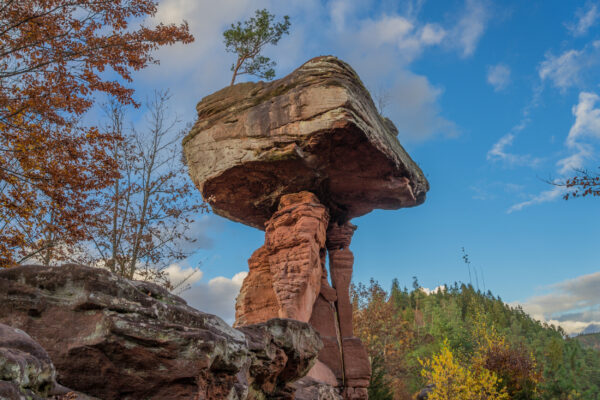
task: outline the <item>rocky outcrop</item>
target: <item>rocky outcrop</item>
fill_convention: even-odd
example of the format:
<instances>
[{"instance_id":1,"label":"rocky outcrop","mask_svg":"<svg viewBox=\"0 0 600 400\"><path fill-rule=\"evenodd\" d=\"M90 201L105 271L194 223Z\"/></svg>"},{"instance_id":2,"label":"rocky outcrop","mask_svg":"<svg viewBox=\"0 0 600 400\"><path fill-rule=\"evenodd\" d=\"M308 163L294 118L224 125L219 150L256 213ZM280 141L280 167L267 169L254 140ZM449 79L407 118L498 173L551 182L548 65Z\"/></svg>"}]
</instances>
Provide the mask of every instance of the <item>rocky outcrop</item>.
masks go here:
<instances>
[{"instance_id":1,"label":"rocky outcrop","mask_svg":"<svg viewBox=\"0 0 600 400\"><path fill-rule=\"evenodd\" d=\"M332 220L341 223L369 212L376 208L389 209L419 205L425 200L428 184L423 174L399 143L392 122L380 116L368 92L353 69L349 65L334 57L325 56L312 59L286 77L272 82L242 83L224 89L206 97L197 105L198 119L184 141L184 152L191 177L214 212L228 218L262 229L276 210L282 195L307 191L314 193L330 212Z\"/></svg>"},{"instance_id":2,"label":"rocky outcrop","mask_svg":"<svg viewBox=\"0 0 600 400\"><path fill-rule=\"evenodd\" d=\"M265 244L253 254L249 261L249 273L243 284L236 306L236 326L265 321L276 316L308 321L321 335L324 346L318 361L307 375L318 382L336 386L346 400L365 399L371 371L367 354L359 339L353 336L351 306L349 294L354 258L349 246L355 227L348 221L376 209L395 209L423 204L429 185L422 172L400 145L394 124L379 114L367 90L350 66L334 57L326 56L312 59L286 77L270 83L245 83L232 86L204 98L197 106L198 119L184 142L184 152L192 179L216 214L265 230ZM328 281L325 262L328 253L330 262L331 286Z\"/></svg>"},{"instance_id":3,"label":"rocky outcrop","mask_svg":"<svg viewBox=\"0 0 600 400\"><path fill-rule=\"evenodd\" d=\"M47 352L24 331L0 323L0 400L21 400L25 399L36 400L50 399L61 400L98 400L83 394L75 392L63 386L56 382L56 370Z\"/></svg>"},{"instance_id":4,"label":"rocky outcrop","mask_svg":"<svg viewBox=\"0 0 600 400\"><path fill-rule=\"evenodd\" d=\"M0 323L0 398L4 399L37 398L46 398L57 385L55 379L56 372L50 358L44 349L28 335L25 332Z\"/></svg>"},{"instance_id":5,"label":"rocky outcrop","mask_svg":"<svg viewBox=\"0 0 600 400\"><path fill-rule=\"evenodd\" d=\"M41 349L34 354L38 361L31 362L40 370L26 379L21 377L19 382L31 382L20 386L28 390L47 390L54 378L50 358L56 366L56 378L62 385L102 399L201 399L292 399L293 388L288 384L308 373L322 346L319 337L308 324L293 320L277 319L245 327L240 331L230 327L218 317L200 312L186 305L185 301L154 284L123 279L103 270L76 265L58 267L24 266L0 271L0 322L26 332L46 349L49 359Z\"/></svg>"},{"instance_id":6,"label":"rocky outcrop","mask_svg":"<svg viewBox=\"0 0 600 400\"><path fill-rule=\"evenodd\" d=\"M295 396L295 400L343 400L343 398L335 388L309 377L305 377L292 384L296 390Z\"/></svg>"},{"instance_id":7,"label":"rocky outcrop","mask_svg":"<svg viewBox=\"0 0 600 400\"><path fill-rule=\"evenodd\" d=\"M320 203L315 195L308 192L282 196L278 210L266 224L265 245L255 252L249 262L250 267L249 272L236 303L236 326L240 326L265 321L271 318L290 318L305 322L309 321L314 303L320 291L324 264L326 230L328 225L328 214L326 208Z\"/></svg>"}]
</instances>

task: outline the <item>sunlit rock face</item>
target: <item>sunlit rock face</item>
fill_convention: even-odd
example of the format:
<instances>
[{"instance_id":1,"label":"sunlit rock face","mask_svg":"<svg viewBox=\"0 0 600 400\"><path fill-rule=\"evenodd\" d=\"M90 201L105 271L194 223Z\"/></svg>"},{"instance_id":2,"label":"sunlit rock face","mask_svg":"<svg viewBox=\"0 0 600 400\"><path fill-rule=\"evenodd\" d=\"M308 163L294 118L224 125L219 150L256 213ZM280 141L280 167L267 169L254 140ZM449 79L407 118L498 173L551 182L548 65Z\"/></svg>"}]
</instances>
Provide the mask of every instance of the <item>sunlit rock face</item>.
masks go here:
<instances>
[{"instance_id":1,"label":"sunlit rock face","mask_svg":"<svg viewBox=\"0 0 600 400\"><path fill-rule=\"evenodd\" d=\"M286 77L270 83L244 83L229 87L204 98L197 106L198 120L184 140L184 152L191 177L215 213L236 221L265 230L265 244L254 252L249 261L249 271L236 302L236 327L280 317L308 322L318 331L323 342L318 361L309 372L305 382L317 382L318 386L301 384L304 393L328 392L324 386L333 387L345 400L366 398L371 371L367 354L359 339L354 337L349 293L354 257L349 248L356 227L349 220L377 209L395 209L423 204L429 185L422 172L400 145L394 124L379 114L368 92L352 68L335 57L327 56L312 59ZM326 263L328 253L330 285Z\"/></svg>"},{"instance_id":2,"label":"sunlit rock face","mask_svg":"<svg viewBox=\"0 0 600 400\"><path fill-rule=\"evenodd\" d=\"M36 399L45 398L56 385L55 378L62 385L102 400L189 400L257 399L272 398L293 400L295 388L291 384L306 374L314 364L322 345L318 335L309 324L290 319L275 319L234 329L218 317L191 308L180 298L152 283L127 280L102 269L70 264L58 267L22 266L0 271L0 399L21 399L30 394ZM66 397L64 398L86 400L90 397ZM38 344L20 330L27 332Z\"/></svg>"},{"instance_id":3,"label":"sunlit rock face","mask_svg":"<svg viewBox=\"0 0 600 400\"><path fill-rule=\"evenodd\" d=\"M216 214L262 229L265 223L277 209L280 197L285 194L312 191L330 211L332 220L341 223L376 209L394 209L419 205L425 200L428 184L422 172L401 146L396 136L396 129L390 121L380 116L370 96L357 75L349 65L331 56L312 59L284 78L268 83L243 83L228 87L204 98L197 106L198 120L184 140L184 152L192 179Z\"/></svg>"}]
</instances>

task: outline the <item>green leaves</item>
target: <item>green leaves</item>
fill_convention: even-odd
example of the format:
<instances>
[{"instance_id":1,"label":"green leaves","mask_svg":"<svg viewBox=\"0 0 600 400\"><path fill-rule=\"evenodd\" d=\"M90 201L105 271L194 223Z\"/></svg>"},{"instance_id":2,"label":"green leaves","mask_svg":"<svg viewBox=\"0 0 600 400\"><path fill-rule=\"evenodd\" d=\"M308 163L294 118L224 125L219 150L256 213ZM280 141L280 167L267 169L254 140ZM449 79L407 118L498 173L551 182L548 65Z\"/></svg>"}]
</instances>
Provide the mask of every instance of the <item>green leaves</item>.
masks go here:
<instances>
[{"instance_id":1,"label":"green leaves","mask_svg":"<svg viewBox=\"0 0 600 400\"><path fill-rule=\"evenodd\" d=\"M237 54L237 58L236 63L232 64L231 69L233 73L231 85L235 84L235 80L238 75L247 74L252 75L269 80L274 78L275 74L274 68L276 63L268 58L260 54L265 45L269 44L276 45L281 38L283 34L289 34L290 21L288 16L284 16L282 22L274 23L275 16L264 9L255 11L255 16L243 22L238 22L235 24L231 24L231 28L223 32L224 40L226 51Z\"/></svg>"}]
</instances>

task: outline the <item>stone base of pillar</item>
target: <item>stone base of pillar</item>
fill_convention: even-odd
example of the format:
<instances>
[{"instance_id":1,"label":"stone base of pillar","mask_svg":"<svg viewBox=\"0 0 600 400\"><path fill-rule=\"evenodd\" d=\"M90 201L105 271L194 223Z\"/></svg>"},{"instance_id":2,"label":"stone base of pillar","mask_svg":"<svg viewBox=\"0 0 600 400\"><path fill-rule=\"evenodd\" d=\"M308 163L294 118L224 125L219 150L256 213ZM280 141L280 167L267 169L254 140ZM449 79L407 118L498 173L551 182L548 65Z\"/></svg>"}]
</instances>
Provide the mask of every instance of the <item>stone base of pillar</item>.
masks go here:
<instances>
[{"instance_id":1,"label":"stone base of pillar","mask_svg":"<svg viewBox=\"0 0 600 400\"><path fill-rule=\"evenodd\" d=\"M356 227L348 222L341 225L335 223L329 224L329 212L311 192L301 192L282 196L278 209L266 224L264 245L256 251L249 260L249 273L244 282L236 302L236 320L234 327L267 321L272 318L289 318L309 323L319 332L324 345L317 362L308 375L316 380L338 388L342 392L344 400L368 400L367 392L371 371L367 353L360 340L353 335L352 322L352 307L349 294L354 258L349 246ZM331 278L333 287L328 283L324 257L329 252Z\"/></svg>"},{"instance_id":2,"label":"stone base of pillar","mask_svg":"<svg viewBox=\"0 0 600 400\"><path fill-rule=\"evenodd\" d=\"M359 338L352 337L350 338L344 338L342 342L342 346L344 362L345 387L363 388L368 388L371 374L371 368L367 352Z\"/></svg>"},{"instance_id":3,"label":"stone base of pillar","mask_svg":"<svg viewBox=\"0 0 600 400\"><path fill-rule=\"evenodd\" d=\"M368 392L366 388L362 388L346 387L343 391L342 395L344 400L368 400Z\"/></svg>"}]
</instances>

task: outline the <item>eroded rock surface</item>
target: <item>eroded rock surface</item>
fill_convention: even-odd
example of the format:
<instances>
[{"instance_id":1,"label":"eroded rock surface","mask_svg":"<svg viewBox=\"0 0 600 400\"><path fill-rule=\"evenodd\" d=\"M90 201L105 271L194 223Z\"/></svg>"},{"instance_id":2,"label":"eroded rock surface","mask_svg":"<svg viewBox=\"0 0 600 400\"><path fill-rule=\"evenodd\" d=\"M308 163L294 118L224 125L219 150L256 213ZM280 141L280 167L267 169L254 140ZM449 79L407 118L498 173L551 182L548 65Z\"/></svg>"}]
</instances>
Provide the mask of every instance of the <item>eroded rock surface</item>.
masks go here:
<instances>
[{"instance_id":1,"label":"eroded rock surface","mask_svg":"<svg viewBox=\"0 0 600 400\"><path fill-rule=\"evenodd\" d=\"M0 322L27 332L47 351L56 368L57 381L68 387L104 400L119 399L200 399L293 399L292 390L287 384L305 375L323 345L312 327L299 321L276 319L259 324L247 326L241 331L231 328L218 317L200 312L186 305L185 301L154 284L125 280L103 270L76 265L58 267L24 266L0 271ZM48 364L40 363L40 369L48 373L35 375L52 377ZM30 380L32 385L45 387L47 380L40 383Z\"/></svg>"},{"instance_id":2,"label":"eroded rock surface","mask_svg":"<svg viewBox=\"0 0 600 400\"><path fill-rule=\"evenodd\" d=\"M249 262L250 270L236 302L236 327L265 321L271 318L288 318L308 322L311 316L314 303L320 291L324 260L326 233L329 218L326 208L320 203L315 195L307 192L282 196L279 209L266 224L265 245L255 252Z\"/></svg>"},{"instance_id":3,"label":"eroded rock surface","mask_svg":"<svg viewBox=\"0 0 600 400\"><path fill-rule=\"evenodd\" d=\"M0 398L5 399L33 398L43 398L48 397L57 384L55 380L56 373L50 357L42 347L23 331L0 323Z\"/></svg>"},{"instance_id":4,"label":"eroded rock surface","mask_svg":"<svg viewBox=\"0 0 600 400\"><path fill-rule=\"evenodd\" d=\"M204 98L197 106L198 119L184 142L184 152L192 179L217 214L261 229L276 211L281 195L307 191L313 192L330 211L332 220L343 223L351 218L366 214L376 208L393 209L418 205L424 201L429 186L422 172L401 146L396 136L397 131L390 121L380 116L368 92L352 68L335 57L326 56L312 59L286 77L272 82L242 83L224 89Z\"/></svg>"},{"instance_id":5,"label":"eroded rock surface","mask_svg":"<svg viewBox=\"0 0 600 400\"><path fill-rule=\"evenodd\" d=\"M345 400L365 400L371 371L367 354L359 339L353 336L351 306L349 294L354 258L349 246L355 227L348 221L376 209L395 209L419 205L424 202L429 186L422 172L400 145L394 124L379 114L368 92L352 68L335 57L327 56L312 59L286 77L270 83L244 83L229 87L204 98L197 106L198 119L184 142L184 152L192 179L216 214L265 230L265 244L253 254L249 261L249 273L243 284L236 306L236 326L264 321L277 316L307 321L320 333L324 346L308 377L328 387L336 387ZM328 253L330 262L331 286L328 280L325 262Z\"/></svg>"}]
</instances>

